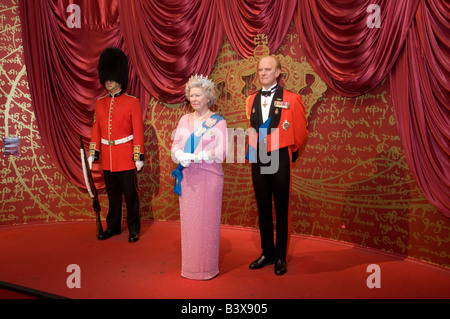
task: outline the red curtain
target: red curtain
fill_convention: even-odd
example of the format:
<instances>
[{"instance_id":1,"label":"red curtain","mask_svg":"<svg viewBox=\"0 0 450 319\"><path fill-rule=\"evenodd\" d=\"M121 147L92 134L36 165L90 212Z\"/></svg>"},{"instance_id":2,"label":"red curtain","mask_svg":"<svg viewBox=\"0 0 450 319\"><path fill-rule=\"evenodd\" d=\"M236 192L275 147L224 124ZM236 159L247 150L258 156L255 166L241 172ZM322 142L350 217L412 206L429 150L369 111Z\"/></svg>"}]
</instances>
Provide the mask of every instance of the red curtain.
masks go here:
<instances>
[{"instance_id":1,"label":"red curtain","mask_svg":"<svg viewBox=\"0 0 450 319\"><path fill-rule=\"evenodd\" d=\"M140 80L148 92L159 100L164 102L173 104L185 101L184 88L188 78L194 74L204 74L209 75L212 70L223 40L223 28L220 19L218 10L214 0L192 0L170 1L151 0L145 1L132 0L134 1L119 1L119 11L121 19L121 27L127 47L130 48L129 53L133 65L138 66L137 70Z\"/></svg>"},{"instance_id":2,"label":"red curtain","mask_svg":"<svg viewBox=\"0 0 450 319\"><path fill-rule=\"evenodd\" d=\"M141 98L143 114L150 95L165 103L178 103L184 101L184 85L190 75L197 73L210 74L225 33L238 55L245 58L253 54L256 34L267 34L269 51L273 54L282 44L293 17L301 43L313 68L332 89L345 96L357 96L369 92L390 74L397 125L409 164L428 200L450 217L449 190L449 54L449 5L447 0L355 0L253 0L146 0L121 1L115 0L55 0L35 1L19 0L21 15L26 63L35 113L43 142L54 163L69 180L80 187L84 185L79 162L78 133L89 139L93 113L93 100L105 93L97 79L97 64L100 53L106 46L119 46L130 56L130 93ZM67 7L76 2L82 10L81 29L67 27ZM381 28L368 24L374 12L368 9L370 5L377 5L379 9Z\"/></svg>"},{"instance_id":3,"label":"red curtain","mask_svg":"<svg viewBox=\"0 0 450 319\"><path fill-rule=\"evenodd\" d=\"M25 59L34 109L39 130L43 143L54 164L70 181L79 186L85 186L80 166L80 150L79 134L85 137L90 136L90 130L92 126L93 106L95 99L101 96L104 92L98 82L97 69L97 61L102 48L113 45L120 46L122 40L118 18L117 5L110 1L92 1L86 0L80 6L83 11L82 29L68 28L66 24L66 9L70 1L19 1L24 43Z\"/></svg>"},{"instance_id":4,"label":"red curtain","mask_svg":"<svg viewBox=\"0 0 450 319\"><path fill-rule=\"evenodd\" d=\"M317 0L299 0L295 20L300 39L310 63L322 79L334 90L342 95L351 97L367 93L377 86L387 75L391 76L392 93L397 126L409 165L423 193L432 204L447 216L450 216L450 162L449 153L450 119L449 115L450 95L450 68L449 57L450 13L448 0L405 0L393 1L379 0L339 1ZM380 27L369 27L370 17L374 12L367 9L372 3L380 7Z\"/></svg>"},{"instance_id":5,"label":"red curtain","mask_svg":"<svg viewBox=\"0 0 450 319\"><path fill-rule=\"evenodd\" d=\"M413 24L408 35L405 48L397 61L395 69L391 75L391 83L394 108L398 131L404 147L408 164L423 193L432 204L443 212L446 216L450 216L450 89L450 5L448 1L444 0L427 1L423 0L420 4Z\"/></svg>"},{"instance_id":6,"label":"red curtain","mask_svg":"<svg viewBox=\"0 0 450 319\"><path fill-rule=\"evenodd\" d=\"M358 0L354 1L340 0L336 1L324 0L298 0L298 9L296 13L295 21L300 40L309 62L320 77L334 90L344 96L352 97L367 93L373 89L388 75L403 47L413 18L417 8L419 0L399 0L395 1L383 0ZM380 28L370 26L372 14L376 14L375 10L368 10L370 5L378 5L380 14Z\"/></svg>"},{"instance_id":7,"label":"red curtain","mask_svg":"<svg viewBox=\"0 0 450 319\"><path fill-rule=\"evenodd\" d=\"M254 1L242 0L218 0L222 22L224 26L226 34L233 48L240 57L246 58L253 55L255 46L254 39L259 34L265 34L269 40L267 45L272 55L282 45L293 17L297 4L297 0L258 0Z\"/></svg>"}]
</instances>

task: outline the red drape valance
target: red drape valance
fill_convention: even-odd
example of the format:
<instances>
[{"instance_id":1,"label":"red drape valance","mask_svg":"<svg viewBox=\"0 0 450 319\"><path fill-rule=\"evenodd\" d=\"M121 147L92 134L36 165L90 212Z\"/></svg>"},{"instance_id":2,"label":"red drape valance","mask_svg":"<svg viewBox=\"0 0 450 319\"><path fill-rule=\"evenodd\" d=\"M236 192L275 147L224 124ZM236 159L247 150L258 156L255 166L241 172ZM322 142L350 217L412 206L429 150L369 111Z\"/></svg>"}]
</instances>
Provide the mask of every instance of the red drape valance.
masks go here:
<instances>
[{"instance_id":1,"label":"red drape valance","mask_svg":"<svg viewBox=\"0 0 450 319\"><path fill-rule=\"evenodd\" d=\"M54 163L71 182L83 188L84 182L80 168L78 134L89 139L93 113L93 100L105 93L97 80L97 64L100 53L106 46L120 46L130 58L130 93L141 98L143 114L150 95L165 103L178 103L184 101L184 85L190 75L197 73L209 74L213 67L225 33L238 55L245 58L253 54L255 35L267 34L269 50L273 53L281 46L293 17L303 47L310 63L319 75L332 89L345 96L355 96L369 92L390 74L397 125L406 153L408 162L428 200L450 217L449 190L449 65L449 3L444 0L359 0L350 2L345 0L254 0L180 0L135 0L129 1L107 0L47 0L43 1L19 0L26 62L34 108L42 140ZM368 25L368 20L375 12L368 9L371 4L379 7L381 28ZM76 19L74 5L80 8L80 27L69 27L68 17Z\"/></svg>"},{"instance_id":2,"label":"red drape valance","mask_svg":"<svg viewBox=\"0 0 450 319\"><path fill-rule=\"evenodd\" d=\"M295 22L301 43L311 64L320 77L335 91L345 96L357 96L368 92L373 89L388 75L403 47L413 18L420 0L402 0L394 1L372 0L343 1L311 0L298 0L298 9L296 13ZM372 25L376 12L370 5L375 5L379 7L380 17L380 28Z\"/></svg>"},{"instance_id":3,"label":"red drape valance","mask_svg":"<svg viewBox=\"0 0 450 319\"><path fill-rule=\"evenodd\" d=\"M129 53L133 65L138 66L137 70L140 80L148 92L162 101L173 104L185 101L184 88L187 79L194 74L210 74L221 46L223 38L223 29L222 24L216 22L220 20L218 9L214 0L186 0L174 2L155 0L147 1L118 1L121 20L121 27L127 47L132 48Z\"/></svg>"},{"instance_id":4,"label":"red drape valance","mask_svg":"<svg viewBox=\"0 0 450 319\"><path fill-rule=\"evenodd\" d=\"M254 39L259 34L265 34L269 40L268 47L272 55L282 44L286 35L297 5L297 0L286 0L282 1L276 0L259 0L255 1L239 0L230 1L228 0L219 0L218 2L223 25L227 36L234 49L239 56L246 58L252 55L255 47Z\"/></svg>"}]
</instances>

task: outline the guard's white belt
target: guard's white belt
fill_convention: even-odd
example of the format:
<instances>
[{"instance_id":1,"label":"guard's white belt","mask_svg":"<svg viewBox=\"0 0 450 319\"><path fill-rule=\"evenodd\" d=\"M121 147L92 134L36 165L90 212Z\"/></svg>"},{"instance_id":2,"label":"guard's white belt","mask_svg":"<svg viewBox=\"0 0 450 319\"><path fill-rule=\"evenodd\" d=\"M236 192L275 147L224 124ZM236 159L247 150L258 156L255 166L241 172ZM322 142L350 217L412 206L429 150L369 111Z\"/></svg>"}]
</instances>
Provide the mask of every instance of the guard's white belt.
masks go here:
<instances>
[{"instance_id":1,"label":"guard's white belt","mask_svg":"<svg viewBox=\"0 0 450 319\"><path fill-rule=\"evenodd\" d=\"M131 135L129 136L121 139L115 140L107 140L102 138L101 140L102 144L107 145L119 145L127 142L133 140L133 135Z\"/></svg>"}]
</instances>

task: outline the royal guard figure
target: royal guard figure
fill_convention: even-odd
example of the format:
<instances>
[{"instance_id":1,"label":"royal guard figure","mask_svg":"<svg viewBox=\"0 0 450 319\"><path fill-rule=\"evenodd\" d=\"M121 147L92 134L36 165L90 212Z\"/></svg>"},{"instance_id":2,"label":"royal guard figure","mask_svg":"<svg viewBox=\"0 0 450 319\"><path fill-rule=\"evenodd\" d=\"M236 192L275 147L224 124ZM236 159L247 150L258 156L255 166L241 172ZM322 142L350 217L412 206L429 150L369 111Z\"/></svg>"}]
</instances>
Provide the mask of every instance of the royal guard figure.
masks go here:
<instances>
[{"instance_id":1,"label":"royal guard figure","mask_svg":"<svg viewBox=\"0 0 450 319\"><path fill-rule=\"evenodd\" d=\"M122 213L122 195L125 197L127 212L127 223L129 234L129 242L133 243L139 240L140 228L139 195L138 196L136 170L140 171L143 167L144 153L144 135L142 114L139 99L125 93L128 82L128 60L124 52L118 48L111 47L104 50L101 54L98 67L99 80L109 93L98 99L95 104L94 121L88 159L91 169L93 161L101 158L101 164L104 171L104 178L109 201L109 208L106 219L107 228L97 239L104 240L121 233Z\"/></svg>"}]
</instances>

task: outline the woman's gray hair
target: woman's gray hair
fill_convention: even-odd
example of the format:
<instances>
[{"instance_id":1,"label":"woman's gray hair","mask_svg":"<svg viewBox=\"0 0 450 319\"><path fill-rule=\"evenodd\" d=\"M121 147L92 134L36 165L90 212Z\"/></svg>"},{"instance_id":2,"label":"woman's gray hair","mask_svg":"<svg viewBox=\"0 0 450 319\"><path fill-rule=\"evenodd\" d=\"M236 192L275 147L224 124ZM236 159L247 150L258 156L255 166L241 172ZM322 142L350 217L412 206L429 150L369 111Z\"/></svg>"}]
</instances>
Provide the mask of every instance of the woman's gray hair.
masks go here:
<instances>
[{"instance_id":1,"label":"woman's gray hair","mask_svg":"<svg viewBox=\"0 0 450 319\"><path fill-rule=\"evenodd\" d=\"M186 84L185 91L187 100L190 101L190 90L195 87L200 88L202 89L207 98L208 103L208 107L210 107L215 104L216 100L216 96L215 87L214 83L206 76L196 74L196 75L190 77L189 81Z\"/></svg>"}]
</instances>

